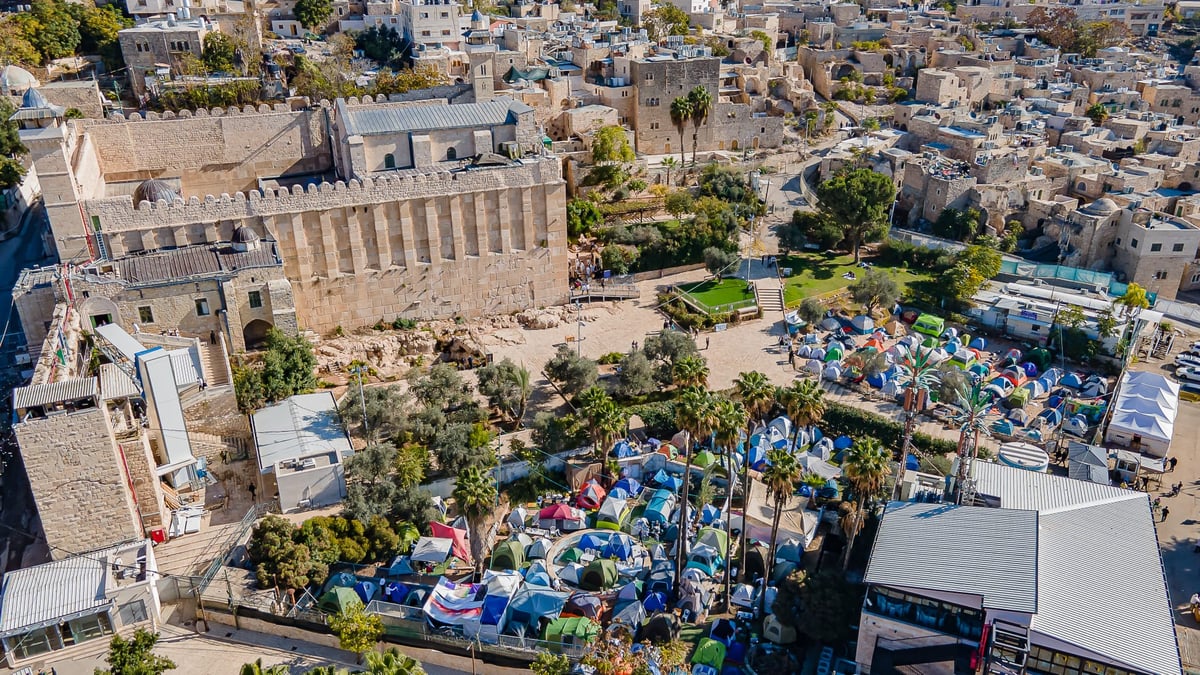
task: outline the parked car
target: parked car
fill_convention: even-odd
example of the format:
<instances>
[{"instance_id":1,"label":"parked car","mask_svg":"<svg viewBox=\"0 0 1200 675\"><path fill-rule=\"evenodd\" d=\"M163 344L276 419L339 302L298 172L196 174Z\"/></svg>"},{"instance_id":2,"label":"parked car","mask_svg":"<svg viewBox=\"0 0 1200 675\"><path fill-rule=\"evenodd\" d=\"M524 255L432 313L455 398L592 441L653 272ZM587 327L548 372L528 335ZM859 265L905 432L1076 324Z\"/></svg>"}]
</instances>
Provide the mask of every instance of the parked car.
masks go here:
<instances>
[{"instance_id":1,"label":"parked car","mask_svg":"<svg viewBox=\"0 0 1200 675\"><path fill-rule=\"evenodd\" d=\"M1192 367L1200 367L1200 355L1192 355L1187 353L1183 353L1176 356L1174 363L1177 367L1185 366Z\"/></svg>"},{"instance_id":2,"label":"parked car","mask_svg":"<svg viewBox=\"0 0 1200 675\"><path fill-rule=\"evenodd\" d=\"M1175 374L1178 378L1187 382L1200 384L1200 367L1194 366L1183 366L1176 369Z\"/></svg>"}]
</instances>

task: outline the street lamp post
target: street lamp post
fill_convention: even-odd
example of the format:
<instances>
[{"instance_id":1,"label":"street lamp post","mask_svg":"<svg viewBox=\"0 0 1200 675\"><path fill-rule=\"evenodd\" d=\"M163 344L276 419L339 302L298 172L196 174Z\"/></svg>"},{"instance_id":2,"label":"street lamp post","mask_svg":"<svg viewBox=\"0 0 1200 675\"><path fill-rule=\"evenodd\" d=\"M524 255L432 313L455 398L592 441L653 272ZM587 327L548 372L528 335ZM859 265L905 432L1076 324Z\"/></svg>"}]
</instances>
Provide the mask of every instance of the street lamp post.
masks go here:
<instances>
[{"instance_id":1,"label":"street lamp post","mask_svg":"<svg viewBox=\"0 0 1200 675\"><path fill-rule=\"evenodd\" d=\"M369 427L365 402L363 383L365 369L363 365L356 365L350 371L358 376L358 385L363 417L364 434L367 438L368 444L370 440L369 433Z\"/></svg>"}]
</instances>

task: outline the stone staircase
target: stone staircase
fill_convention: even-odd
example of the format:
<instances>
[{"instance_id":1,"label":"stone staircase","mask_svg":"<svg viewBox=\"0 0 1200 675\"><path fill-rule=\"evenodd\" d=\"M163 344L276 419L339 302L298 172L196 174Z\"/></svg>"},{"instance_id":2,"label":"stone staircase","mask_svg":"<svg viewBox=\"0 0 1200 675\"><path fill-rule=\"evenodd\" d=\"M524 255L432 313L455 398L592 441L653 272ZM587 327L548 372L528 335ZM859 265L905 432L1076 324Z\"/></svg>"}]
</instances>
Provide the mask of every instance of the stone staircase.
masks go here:
<instances>
[{"instance_id":1,"label":"stone staircase","mask_svg":"<svg viewBox=\"0 0 1200 675\"><path fill-rule=\"evenodd\" d=\"M768 315L777 312L781 313L785 310L783 291L782 286L776 281L762 279L755 282L755 290L757 303L764 318L772 318Z\"/></svg>"},{"instance_id":2,"label":"stone staircase","mask_svg":"<svg viewBox=\"0 0 1200 675\"><path fill-rule=\"evenodd\" d=\"M248 439L229 436L221 436L195 431L189 431L188 436L195 456L208 458L210 466L216 465L246 457L248 453Z\"/></svg>"},{"instance_id":3,"label":"stone staircase","mask_svg":"<svg viewBox=\"0 0 1200 675\"><path fill-rule=\"evenodd\" d=\"M208 386L213 387L219 387L232 384L232 379L228 360L221 345L201 344L199 350L205 379Z\"/></svg>"}]
</instances>

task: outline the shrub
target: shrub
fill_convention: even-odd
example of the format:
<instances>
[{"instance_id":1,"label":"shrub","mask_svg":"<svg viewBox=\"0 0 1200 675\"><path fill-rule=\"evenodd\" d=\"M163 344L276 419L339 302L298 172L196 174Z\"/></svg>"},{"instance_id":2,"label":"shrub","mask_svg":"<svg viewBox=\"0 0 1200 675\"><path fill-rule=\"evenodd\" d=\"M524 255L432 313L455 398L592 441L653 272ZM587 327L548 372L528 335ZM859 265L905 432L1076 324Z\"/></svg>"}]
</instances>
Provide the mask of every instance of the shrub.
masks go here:
<instances>
[{"instance_id":1,"label":"shrub","mask_svg":"<svg viewBox=\"0 0 1200 675\"><path fill-rule=\"evenodd\" d=\"M601 356L597 361L601 365L614 365L620 362L625 356L625 354L621 352L610 352Z\"/></svg>"},{"instance_id":2,"label":"shrub","mask_svg":"<svg viewBox=\"0 0 1200 675\"><path fill-rule=\"evenodd\" d=\"M644 422L646 434L652 437L668 439L678 430L675 419L675 404L671 401L661 401L631 406L627 410L631 416L636 415Z\"/></svg>"}]
</instances>

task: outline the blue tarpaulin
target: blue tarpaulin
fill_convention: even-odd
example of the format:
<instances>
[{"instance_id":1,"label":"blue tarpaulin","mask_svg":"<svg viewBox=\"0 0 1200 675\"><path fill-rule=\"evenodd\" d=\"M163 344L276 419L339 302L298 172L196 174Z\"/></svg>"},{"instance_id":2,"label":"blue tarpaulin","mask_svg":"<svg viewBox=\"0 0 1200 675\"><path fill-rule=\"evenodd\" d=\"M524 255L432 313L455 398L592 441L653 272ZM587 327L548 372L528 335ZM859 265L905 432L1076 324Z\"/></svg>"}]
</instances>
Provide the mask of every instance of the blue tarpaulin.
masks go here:
<instances>
[{"instance_id":1,"label":"blue tarpaulin","mask_svg":"<svg viewBox=\"0 0 1200 675\"><path fill-rule=\"evenodd\" d=\"M624 477L617 481L613 486L612 490L623 489L631 496L637 496L641 490L641 485L636 479L629 477ZM612 494L610 490L610 495Z\"/></svg>"},{"instance_id":2,"label":"blue tarpaulin","mask_svg":"<svg viewBox=\"0 0 1200 675\"><path fill-rule=\"evenodd\" d=\"M849 448L853 443L852 439L847 436L843 435L834 440L834 446L836 450L843 450Z\"/></svg>"},{"instance_id":3,"label":"blue tarpaulin","mask_svg":"<svg viewBox=\"0 0 1200 675\"><path fill-rule=\"evenodd\" d=\"M617 442L612 449L612 455L618 458L624 458L636 455L636 453L627 441L623 439Z\"/></svg>"}]
</instances>

